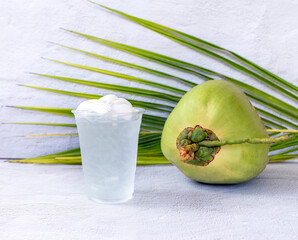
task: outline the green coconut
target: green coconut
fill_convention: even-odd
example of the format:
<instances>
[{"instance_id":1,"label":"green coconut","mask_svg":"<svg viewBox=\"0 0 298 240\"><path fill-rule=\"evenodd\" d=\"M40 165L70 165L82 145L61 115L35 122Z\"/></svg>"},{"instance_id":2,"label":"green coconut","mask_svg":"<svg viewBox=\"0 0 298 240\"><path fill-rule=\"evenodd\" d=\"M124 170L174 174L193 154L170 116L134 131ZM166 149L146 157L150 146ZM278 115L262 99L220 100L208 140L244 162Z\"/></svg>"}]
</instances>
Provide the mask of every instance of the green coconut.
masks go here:
<instances>
[{"instance_id":1,"label":"green coconut","mask_svg":"<svg viewBox=\"0 0 298 240\"><path fill-rule=\"evenodd\" d=\"M222 80L212 80L201 84L193 88L183 96L166 121L162 134L161 147L164 156L177 167L189 178L203 183L222 184L231 184L238 183L252 179L261 173L265 168L268 162L268 153L270 145L263 139L268 139L268 134L262 121L246 95L236 86L229 82Z\"/></svg>"}]
</instances>

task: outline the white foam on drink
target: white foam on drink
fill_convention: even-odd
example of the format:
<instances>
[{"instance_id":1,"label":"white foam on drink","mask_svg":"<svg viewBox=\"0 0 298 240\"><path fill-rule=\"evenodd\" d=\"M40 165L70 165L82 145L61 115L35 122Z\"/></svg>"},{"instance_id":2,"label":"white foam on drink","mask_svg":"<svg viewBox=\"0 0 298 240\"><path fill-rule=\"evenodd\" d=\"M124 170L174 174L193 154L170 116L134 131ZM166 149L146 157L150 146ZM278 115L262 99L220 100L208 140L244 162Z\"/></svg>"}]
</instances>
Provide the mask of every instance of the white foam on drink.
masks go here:
<instances>
[{"instance_id":1,"label":"white foam on drink","mask_svg":"<svg viewBox=\"0 0 298 240\"><path fill-rule=\"evenodd\" d=\"M81 103L74 112L86 115L92 114L93 115L97 115L101 117L105 117L110 118L110 117L117 118L122 118L127 120L131 119L131 118L133 114L131 113L135 113L139 111L133 107L130 102L123 98L118 98L117 96L113 95L107 95L97 99L87 100Z\"/></svg>"}]
</instances>

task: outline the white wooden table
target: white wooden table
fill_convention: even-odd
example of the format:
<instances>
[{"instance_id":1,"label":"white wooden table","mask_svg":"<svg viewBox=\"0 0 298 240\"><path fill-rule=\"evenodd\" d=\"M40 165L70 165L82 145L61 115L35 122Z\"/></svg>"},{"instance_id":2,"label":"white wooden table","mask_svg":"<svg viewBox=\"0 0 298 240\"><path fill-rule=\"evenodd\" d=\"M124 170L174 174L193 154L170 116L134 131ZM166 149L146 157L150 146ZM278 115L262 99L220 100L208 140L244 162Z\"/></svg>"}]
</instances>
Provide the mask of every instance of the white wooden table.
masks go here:
<instances>
[{"instance_id":1,"label":"white wooden table","mask_svg":"<svg viewBox=\"0 0 298 240\"><path fill-rule=\"evenodd\" d=\"M0 165L0 240L54 239L73 240L80 239L85 240L98 240L171 239L179 240L204 239L226 239L230 240L253 239L279 239L294 240L298 239L298 162L292 162L268 165L265 171L257 178L248 182L236 185L216 186L197 183L187 179L174 166L149 166L137 168L135 192L134 198L125 204L115 205L100 205L87 200L84 193L83 180L81 166L12 164L1 160Z\"/></svg>"}]
</instances>

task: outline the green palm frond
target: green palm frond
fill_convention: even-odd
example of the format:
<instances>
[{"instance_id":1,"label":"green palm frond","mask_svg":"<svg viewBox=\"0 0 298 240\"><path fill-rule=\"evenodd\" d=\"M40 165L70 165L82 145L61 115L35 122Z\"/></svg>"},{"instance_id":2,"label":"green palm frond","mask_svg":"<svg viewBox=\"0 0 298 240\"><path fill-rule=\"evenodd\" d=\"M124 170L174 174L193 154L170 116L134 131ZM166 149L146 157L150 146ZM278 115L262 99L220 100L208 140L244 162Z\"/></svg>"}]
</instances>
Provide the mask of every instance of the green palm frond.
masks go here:
<instances>
[{"instance_id":1,"label":"green palm frond","mask_svg":"<svg viewBox=\"0 0 298 240\"><path fill-rule=\"evenodd\" d=\"M168 105L160 104L149 102L134 100L129 100L134 107L147 108L145 109L156 111L171 113L170 112L174 108ZM59 90L41 87L27 85L23 85L23 86L36 89L62 94L72 96L79 97L87 99L98 99L102 97L102 95L98 95L92 94L82 93L70 91Z\"/></svg>"},{"instance_id":2,"label":"green palm frond","mask_svg":"<svg viewBox=\"0 0 298 240\"><path fill-rule=\"evenodd\" d=\"M235 84L243 89L247 95L253 100L264 105L269 108L277 112L295 120L296 122L298 119L298 109L273 96L270 95L256 88L228 76L193 64L173 58L146 50L119 43L106 40L89 35L80 33L73 31L69 31L75 34L96 42L128 53L133 54L146 59L171 67L190 73L198 75L204 79L202 80L213 80L214 78L198 72L198 71L191 69L195 69L203 71L207 74L212 74L217 77L225 79Z\"/></svg>"},{"instance_id":3,"label":"green palm frond","mask_svg":"<svg viewBox=\"0 0 298 240\"><path fill-rule=\"evenodd\" d=\"M145 101L129 100L134 107L140 107L152 112L144 113L139 137L138 160L138 165L165 164L171 163L163 157L160 147L161 134L166 118L158 114L168 115L186 91L178 87L172 87L170 81L182 83L190 89L197 84L191 80L183 78L158 70L97 54L80 49L60 44L54 43L58 46L101 61L105 61L152 74L159 77L159 81L157 82L125 74L73 63L52 59L47 59L70 67L99 73L99 77L107 75L120 78L126 81L132 81L152 87L156 90L150 90L140 87L138 88L80 79L39 73L32 73L41 77L99 88L143 97ZM297 129L298 109L286 102L239 80L213 70L195 64L147 50L108 40L75 31L65 30L92 41L142 58L195 76L205 81L216 79L224 79L233 83L241 88L253 103L259 104L256 108L271 136L279 134L284 130L290 135L295 134L286 128ZM176 42L208 56L227 65L236 70L249 76L252 80L256 80L275 90L277 94L282 94L297 102L298 88L287 81L239 55L231 51L196 37L162 25L126 14L120 11L97 4L102 7L160 34ZM74 149L31 159L14 160L13 162L73 164L81 164L80 148ZM269 157L271 162L283 161L297 158L298 135L284 142L275 143L271 145ZM29 88L88 99L93 99L103 97L100 95L47 88L39 86L22 85ZM73 117L70 108L12 106L21 109L39 111ZM69 127L75 127L75 124L57 123L21 123L14 124L30 124ZM33 136L64 136L77 133L60 134L39 134ZM276 132L273 128L281 129ZM277 154L271 152L279 150Z\"/></svg>"},{"instance_id":4,"label":"green palm frond","mask_svg":"<svg viewBox=\"0 0 298 240\"><path fill-rule=\"evenodd\" d=\"M294 85L281 78L270 72L235 53L231 51L193 36L164 26L153 22L142 19L108 7L102 5L91 1L90 2L108 10L118 14L132 21L156 32L173 40L202 52L208 55L229 65L234 68L247 74L259 80L294 99L294 100L298 100L298 96L290 92L274 83L276 82L283 86L284 86L298 94L298 88ZM228 53L235 57L239 61L251 67L255 70L264 75L271 79L270 80L258 74L243 66L209 50L206 47L212 48L218 50Z\"/></svg>"},{"instance_id":5,"label":"green palm frond","mask_svg":"<svg viewBox=\"0 0 298 240\"><path fill-rule=\"evenodd\" d=\"M158 87L158 88L171 91L175 93L181 94L181 95L186 93L187 92L180 89L179 89L166 85L150 81L132 76L128 75L122 74L115 72L105 70L92 67L86 66L70 63L60 61L51 59L48 59L48 60L74 67L82 69L91 71L108 75L123 79L141 83L151 86Z\"/></svg>"},{"instance_id":6,"label":"green palm frond","mask_svg":"<svg viewBox=\"0 0 298 240\"><path fill-rule=\"evenodd\" d=\"M197 85L192 82L182 78L166 73L149 68L145 67L135 64L130 63L112 58L109 58L104 56L89 52L80 49L69 47L61 44L53 43L56 44L58 46L60 46L69 49L82 53L84 53L90 56L103 60L110 62L112 62L120 65L129 67L147 72L153 74L167 78L173 79L186 84L193 86Z\"/></svg>"},{"instance_id":7,"label":"green palm frond","mask_svg":"<svg viewBox=\"0 0 298 240\"><path fill-rule=\"evenodd\" d=\"M6 122L3 124L13 124L28 125L38 125L53 126L68 127L76 127L76 124L60 123L48 123L32 122Z\"/></svg>"},{"instance_id":8,"label":"green palm frond","mask_svg":"<svg viewBox=\"0 0 298 240\"><path fill-rule=\"evenodd\" d=\"M65 77L51 75L43 74L34 74L41 76L55 79L74 83L86 85L109 90L114 91L131 94L136 95L144 96L145 97L154 98L171 102L176 103L179 101L180 97L178 96L173 95L160 92L151 90L137 88L129 87L118 85L103 83L96 82L78 79Z\"/></svg>"}]
</instances>

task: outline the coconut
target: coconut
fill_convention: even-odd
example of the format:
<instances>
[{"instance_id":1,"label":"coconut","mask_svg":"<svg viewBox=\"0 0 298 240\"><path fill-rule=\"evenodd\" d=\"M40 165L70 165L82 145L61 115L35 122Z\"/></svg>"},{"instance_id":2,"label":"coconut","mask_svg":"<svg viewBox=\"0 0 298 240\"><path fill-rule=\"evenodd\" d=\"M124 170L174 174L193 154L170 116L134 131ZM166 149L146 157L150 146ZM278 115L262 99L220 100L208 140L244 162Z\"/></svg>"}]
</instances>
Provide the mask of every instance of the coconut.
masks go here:
<instances>
[{"instance_id":1,"label":"coconut","mask_svg":"<svg viewBox=\"0 0 298 240\"><path fill-rule=\"evenodd\" d=\"M183 96L167 119L163 130L161 142L161 148L164 155L171 162L189 178L200 182L218 184L231 184L238 183L252 179L261 173L265 168L268 162L268 155L270 144L263 141L258 142L258 139L268 138L268 134L262 121L246 95L236 86L229 82L222 80L212 80L201 84L193 88Z\"/></svg>"}]
</instances>

